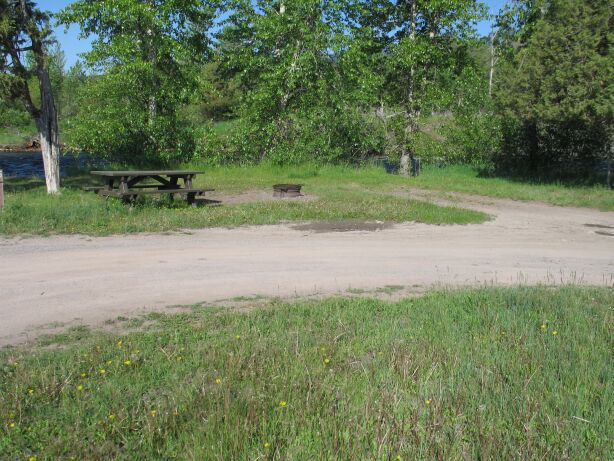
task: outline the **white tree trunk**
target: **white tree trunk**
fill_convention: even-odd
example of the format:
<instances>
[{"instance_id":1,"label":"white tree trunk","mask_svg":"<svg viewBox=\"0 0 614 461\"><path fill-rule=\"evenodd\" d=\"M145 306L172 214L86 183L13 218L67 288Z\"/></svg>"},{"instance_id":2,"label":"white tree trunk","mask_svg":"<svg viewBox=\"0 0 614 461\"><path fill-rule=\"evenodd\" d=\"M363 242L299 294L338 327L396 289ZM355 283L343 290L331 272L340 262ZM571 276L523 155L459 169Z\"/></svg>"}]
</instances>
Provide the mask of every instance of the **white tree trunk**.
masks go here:
<instances>
[{"instance_id":1,"label":"white tree trunk","mask_svg":"<svg viewBox=\"0 0 614 461\"><path fill-rule=\"evenodd\" d=\"M410 156L408 152L404 151L401 156L400 161L400 166L399 171L400 175L405 176L409 176L410 174Z\"/></svg>"},{"instance_id":2,"label":"white tree trunk","mask_svg":"<svg viewBox=\"0 0 614 461\"><path fill-rule=\"evenodd\" d=\"M405 132L405 139L403 144L407 146L416 131L416 122L417 116L414 105L415 92L416 64L413 58L410 70L410 78L407 99L407 113L408 123ZM410 31L409 36L413 47L415 43L417 28L417 19L418 13L417 4L417 0L411 0L410 21ZM402 176L410 176L410 154L405 147L401 154L399 172Z\"/></svg>"},{"instance_id":3,"label":"white tree trunk","mask_svg":"<svg viewBox=\"0 0 614 461\"><path fill-rule=\"evenodd\" d=\"M40 139L47 191L50 195L59 193L60 183L60 170L59 166L60 152L60 148L57 134L57 129L54 130L47 121L40 120L38 123Z\"/></svg>"},{"instance_id":4,"label":"white tree trunk","mask_svg":"<svg viewBox=\"0 0 614 461\"><path fill-rule=\"evenodd\" d=\"M36 122L39 133L44 167L47 190L48 194L56 194L60 192L60 150L59 133L57 111L54 100L50 78L42 56L37 56L37 71L39 82L41 97L41 106Z\"/></svg>"},{"instance_id":5,"label":"white tree trunk","mask_svg":"<svg viewBox=\"0 0 614 461\"><path fill-rule=\"evenodd\" d=\"M494 77L495 67L497 61L496 56L495 39L498 31L494 31L496 32L491 33L490 40L490 51L491 57L490 61L489 82L489 97L493 96L492 95L492 90Z\"/></svg>"}]
</instances>

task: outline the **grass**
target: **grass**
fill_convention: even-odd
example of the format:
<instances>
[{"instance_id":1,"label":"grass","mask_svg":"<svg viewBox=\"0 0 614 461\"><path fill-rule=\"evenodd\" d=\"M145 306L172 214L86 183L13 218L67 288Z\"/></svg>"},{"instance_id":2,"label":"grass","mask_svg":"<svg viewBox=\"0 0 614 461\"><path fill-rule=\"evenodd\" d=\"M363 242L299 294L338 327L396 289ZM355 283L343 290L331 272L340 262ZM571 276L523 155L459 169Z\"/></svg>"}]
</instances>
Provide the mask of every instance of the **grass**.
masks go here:
<instances>
[{"instance_id":1,"label":"grass","mask_svg":"<svg viewBox=\"0 0 614 461\"><path fill-rule=\"evenodd\" d=\"M31 132L31 130L22 131L12 128L8 128L0 127L0 145L6 145L19 146L23 145L28 138L34 136Z\"/></svg>"},{"instance_id":2,"label":"grass","mask_svg":"<svg viewBox=\"0 0 614 461\"><path fill-rule=\"evenodd\" d=\"M584 186L574 186L557 183L528 183L506 178L488 177L480 176L477 170L468 166L453 166L445 168L436 168L427 166L422 175L412 180L412 184L422 188L475 194L493 197L527 201L539 201L556 205L596 208L605 211L614 211L614 192L606 187L604 179L604 185Z\"/></svg>"},{"instance_id":3,"label":"grass","mask_svg":"<svg viewBox=\"0 0 614 461\"><path fill-rule=\"evenodd\" d=\"M237 193L253 190L271 190L272 184L284 182L302 183L306 192L320 198L313 201L283 201L261 202L192 209L179 202L174 203L147 201L134 207L128 207L115 200L104 200L91 193L81 192L80 187L93 183L88 175L64 179L65 188L61 197L47 197L41 179L6 179L5 186L7 191L6 210L0 216L0 234L11 235L23 234L81 233L95 235L136 232L149 232L222 226L231 227L246 225L274 224L286 221L359 219L394 222L417 221L432 224L463 224L484 222L488 217L481 213L456 207L441 207L410 199L412 187L454 192L461 192L521 200L535 200L553 204L591 207L606 211L614 211L614 192L604 187L571 187L554 184L528 184L500 178L485 178L469 167L426 168L421 176L409 179L394 175L389 175L377 168L357 168L337 166L303 166L282 168L269 165L263 165L256 167L227 167L205 168L206 173L197 178L196 185L215 188L218 192ZM390 194L397 192L408 192L405 197ZM202 169L202 165L195 164L184 167Z\"/></svg>"},{"instance_id":4,"label":"grass","mask_svg":"<svg viewBox=\"0 0 614 461\"><path fill-rule=\"evenodd\" d=\"M201 306L182 314L150 314L145 327L119 336L78 327L59 336L40 339L38 345L0 350L0 451L2 459L21 460L89 459L284 460L341 459L415 460L425 459L611 459L613 455L614 370L612 363L612 290L592 288L517 288L438 292L392 304L372 299L334 299L290 304L281 301L243 313Z\"/></svg>"},{"instance_id":5,"label":"grass","mask_svg":"<svg viewBox=\"0 0 614 461\"><path fill-rule=\"evenodd\" d=\"M61 196L50 198L37 180L6 180L6 209L0 216L0 233L5 235L30 234L77 233L95 235L136 232L148 232L211 227L232 227L246 225L274 224L287 221L360 219L398 222L415 221L431 224L463 224L484 222L489 217L481 212L454 207L440 207L433 204L401 197L390 197L382 185L389 176L378 170L334 167L318 169L307 167L285 169L263 166L258 168L216 168L199 177L196 185L211 187L230 193L256 189L272 191L271 186L278 182L302 182L308 194L315 194L320 199L311 201L276 201L193 208L178 200L174 203L149 201L130 207L114 199L105 200L91 193L82 192L79 187L92 181L87 177L76 177L64 182L66 186ZM365 193L364 188L375 188L375 192Z\"/></svg>"}]
</instances>

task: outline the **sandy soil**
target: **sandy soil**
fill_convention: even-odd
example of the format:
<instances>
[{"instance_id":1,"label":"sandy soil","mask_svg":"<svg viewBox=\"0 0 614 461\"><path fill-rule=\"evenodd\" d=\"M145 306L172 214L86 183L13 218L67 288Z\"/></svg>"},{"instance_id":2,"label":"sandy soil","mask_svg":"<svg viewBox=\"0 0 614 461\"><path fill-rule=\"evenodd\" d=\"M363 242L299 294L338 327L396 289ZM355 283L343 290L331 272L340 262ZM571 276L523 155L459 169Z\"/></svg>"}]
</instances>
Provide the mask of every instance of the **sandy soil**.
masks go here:
<instances>
[{"instance_id":1,"label":"sandy soil","mask_svg":"<svg viewBox=\"0 0 614 461\"><path fill-rule=\"evenodd\" d=\"M490 213L495 219L482 225L456 226L434 226L412 223L391 226L387 223L307 223L233 229L214 229L180 232L169 235L143 234L94 238L82 236L61 236L46 238L0 239L0 344L23 342L45 332L49 324L99 324L105 320L173 305L211 302L243 296L279 296L286 297L354 293L386 286L405 287L407 291L421 291L430 286L456 286L572 283L614 286L614 213L460 195L441 197L422 191L411 191L411 196L432 198L442 203L451 202Z\"/></svg>"}]
</instances>

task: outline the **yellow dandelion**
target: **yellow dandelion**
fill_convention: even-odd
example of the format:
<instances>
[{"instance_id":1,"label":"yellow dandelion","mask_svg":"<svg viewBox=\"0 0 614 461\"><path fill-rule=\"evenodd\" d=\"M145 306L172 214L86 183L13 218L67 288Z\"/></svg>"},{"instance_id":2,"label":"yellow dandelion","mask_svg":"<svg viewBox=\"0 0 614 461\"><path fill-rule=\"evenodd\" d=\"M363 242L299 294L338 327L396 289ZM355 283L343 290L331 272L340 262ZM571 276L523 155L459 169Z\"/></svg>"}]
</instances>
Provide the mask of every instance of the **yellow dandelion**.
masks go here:
<instances>
[{"instance_id":1,"label":"yellow dandelion","mask_svg":"<svg viewBox=\"0 0 614 461\"><path fill-rule=\"evenodd\" d=\"M99 372L101 375L105 375L106 374L106 370L104 369L100 369Z\"/></svg>"},{"instance_id":2,"label":"yellow dandelion","mask_svg":"<svg viewBox=\"0 0 614 461\"><path fill-rule=\"evenodd\" d=\"M222 379L220 378L216 378L215 380L215 384L220 385L222 383Z\"/></svg>"},{"instance_id":3,"label":"yellow dandelion","mask_svg":"<svg viewBox=\"0 0 614 461\"><path fill-rule=\"evenodd\" d=\"M150 416L152 417L156 417L157 415L157 410L151 410L149 413Z\"/></svg>"},{"instance_id":4,"label":"yellow dandelion","mask_svg":"<svg viewBox=\"0 0 614 461\"><path fill-rule=\"evenodd\" d=\"M87 377L87 373L82 373L80 374L81 378L85 378Z\"/></svg>"},{"instance_id":5,"label":"yellow dandelion","mask_svg":"<svg viewBox=\"0 0 614 461\"><path fill-rule=\"evenodd\" d=\"M36 459L36 456L30 456L29 458L28 456L28 461L36 461L37 457Z\"/></svg>"},{"instance_id":6,"label":"yellow dandelion","mask_svg":"<svg viewBox=\"0 0 614 461\"><path fill-rule=\"evenodd\" d=\"M111 422L112 421L115 419L115 415L114 414L110 414L109 416L108 414L108 418Z\"/></svg>"},{"instance_id":7,"label":"yellow dandelion","mask_svg":"<svg viewBox=\"0 0 614 461\"><path fill-rule=\"evenodd\" d=\"M552 332L552 335L555 336L559 333L555 330L555 331Z\"/></svg>"},{"instance_id":8,"label":"yellow dandelion","mask_svg":"<svg viewBox=\"0 0 614 461\"><path fill-rule=\"evenodd\" d=\"M431 399L427 399L426 398L425 403L427 406L431 404L432 402L432 400Z\"/></svg>"},{"instance_id":9,"label":"yellow dandelion","mask_svg":"<svg viewBox=\"0 0 614 461\"><path fill-rule=\"evenodd\" d=\"M238 340L241 339L241 335L237 335L234 337Z\"/></svg>"},{"instance_id":10,"label":"yellow dandelion","mask_svg":"<svg viewBox=\"0 0 614 461\"><path fill-rule=\"evenodd\" d=\"M112 365L113 363L113 361L111 360L109 360L105 363L108 365Z\"/></svg>"},{"instance_id":11,"label":"yellow dandelion","mask_svg":"<svg viewBox=\"0 0 614 461\"><path fill-rule=\"evenodd\" d=\"M76 391L82 391L84 390L84 386L82 385L78 385L76 389L78 390Z\"/></svg>"},{"instance_id":12,"label":"yellow dandelion","mask_svg":"<svg viewBox=\"0 0 614 461\"><path fill-rule=\"evenodd\" d=\"M29 395L33 395L34 394L34 390L32 389L28 389L28 393Z\"/></svg>"},{"instance_id":13,"label":"yellow dandelion","mask_svg":"<svg viewBox=\"0 0 614 461\"><path fill-rule=\"evenodd\" d=\"M264 448L267 449L270 447L270 443L266 442L264 444Z\"/></svg>"},{"instance_id":14,"label":"yellow dandelion","mask_svg":"<svg viewBox=\"0 0 614 461\"><path fill-rule=\"evenodd\" d=\"M12 422L10 424L9 422L9 426L10 428L14 428L16 427L16 423Z\"/></svg>"},{"instance_id":15,"label":"yellow dandelion","mask_svg":"<svg viewBox=\"0 0 614 461\"><path fill-rule=\"evenodd\" d=\"M540 328L541 328L542 331L546 331L547 330L547 326L546 324L542 324Z\"/></svg>"},{"instance_id":16,"label":"yellow dandelion","mask_svg":"<svg viewBox=\"0 0 614 461\"><path fill-rule=\"evenodd\" d=\"M131 364L131 360L125 360L124 363L125 366L130 366Z\"/></svg>"},{"instance_id":17,"label":"yellow dandelion","mask_svg":"<svg viewBox=\"0 0 614 461\"><path fill-rule=\"evenodd\" d=\"M402 459L400 455L397 455L395 459L398 461L400 461Z\"/></svg>"},{"instance_id":18,"label":"yellow dandelion","mask_svg":"<svg viewBox=\"0 0 614 461\"><path fill-rule=\"evenodd\" d=\"M330 358L325 358L324 360L324 364L326 365L330 364L331 360Z\"/></svg>"},{"instance_id":19,"label":"yellow dandelion","mask_svg":"<svg viewBox=\"0 0 614 461\"><path fill-rule=\"evenodd\" d=\"M287 402L283 400L279 402L279 404L281 407L285 407L287 406Z\"/></svg>"},{"instance_id":20,"label":"yellow dandelion","mask_svg":"<svg viewBox=\"0 0 614 461\"><path fill-rule=\"evenodd\" d=\"M120 348L122 348L123 342L124 341L120 340L117 342L117 346Z\"/></svg>"}]
</instances>

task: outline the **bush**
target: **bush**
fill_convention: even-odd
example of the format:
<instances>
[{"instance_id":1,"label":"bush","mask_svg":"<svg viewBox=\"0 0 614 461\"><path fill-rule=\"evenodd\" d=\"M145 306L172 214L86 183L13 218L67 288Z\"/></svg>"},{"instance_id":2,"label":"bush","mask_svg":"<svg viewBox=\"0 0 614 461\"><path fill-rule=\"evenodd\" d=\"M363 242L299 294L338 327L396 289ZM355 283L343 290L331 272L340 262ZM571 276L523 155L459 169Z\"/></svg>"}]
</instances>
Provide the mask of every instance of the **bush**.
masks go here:
<instances>
[{"instance_id":1,"label":"bush","mask_svg":"<svg viewBox=\"0 0 614 461\"><path fill-rule=\"evenodd\" d=\"M312 110L292 114L282 120L273 120L263 124L262 121L247 117L236 121L230 132L222 134L217 133L213 125L207 125L199 135L196 151L196 157L210 163L239 163L252 164L264 160L280 165L310 163L332 163L360 161L373 152L381 152L384 148L384 135L374 119L355 109L346 109L316 108Z\"/></svg>"}]
</instances>

